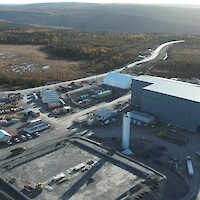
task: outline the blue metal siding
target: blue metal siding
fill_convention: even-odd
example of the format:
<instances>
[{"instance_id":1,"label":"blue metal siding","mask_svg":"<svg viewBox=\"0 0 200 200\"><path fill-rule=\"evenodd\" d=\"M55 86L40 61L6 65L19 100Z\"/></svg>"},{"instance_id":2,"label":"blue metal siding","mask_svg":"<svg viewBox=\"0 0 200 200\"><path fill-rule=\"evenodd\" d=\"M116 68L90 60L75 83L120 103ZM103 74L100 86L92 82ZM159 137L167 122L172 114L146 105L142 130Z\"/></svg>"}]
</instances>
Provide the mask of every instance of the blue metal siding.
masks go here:
<instances>
[{"instance_id":1,"label":"blue metal siding","mask_svg":"<svg viewBox=\"0 0 200 200\"><path fill-rule=\"evenodd\" d=\"M138 80L133 79L132 83L131 94L131 100L132 104L141 106L141 101L143 88L146 86L150 85L152 83L147 82L143 82Z\"/></svg>"},{"instance_id":2,"label":"blue metal siding","mask_svg":"<svg viewBox=\"0 0 200 200\"><path fill-rule=\"evenodd\" d=\"M175 125L181 127L191 130L196 131L197 126L200 126L200 104L198 103L170 96L149 91L145 90L144 89L142 93L141 110L144 112L146 112L155 116L161 120L162 120Z\"/></svg>"}]
</instances>

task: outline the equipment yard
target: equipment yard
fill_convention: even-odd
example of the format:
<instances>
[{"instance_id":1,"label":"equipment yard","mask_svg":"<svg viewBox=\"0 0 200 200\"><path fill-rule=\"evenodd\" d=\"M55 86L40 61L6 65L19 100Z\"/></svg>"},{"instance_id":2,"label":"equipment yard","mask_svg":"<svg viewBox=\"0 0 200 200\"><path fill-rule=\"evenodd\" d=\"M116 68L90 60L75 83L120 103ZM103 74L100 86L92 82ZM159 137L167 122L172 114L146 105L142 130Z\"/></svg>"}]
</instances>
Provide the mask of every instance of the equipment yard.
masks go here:
<instances>
[{"instance_id":1,"label":"equipment yard","mask_svg":"<svg viewBox=\"0 0 200 200\"><path fill-rule=\"evenodd\" d=\"M199 168L199 134L180 128L174 124L163 122L155 115L143 111L131 101L131 94L133 98L135 93L130 94L132 77L120 73L110 74L119 78L112 78L105 84L104 74L82 79L13 92L0 92L0 113L1 117L0 144L1 153L0 158L0 192L5 196L9 193L11 199L21 200L34 199L38 200L95 199L110 199L163 200L194 200L199 192L200 173ZM118 84L119 79L124 79L123 84ZM134 63L127 66L126 70L135 65Z\"/></svg>"}]
</instances>

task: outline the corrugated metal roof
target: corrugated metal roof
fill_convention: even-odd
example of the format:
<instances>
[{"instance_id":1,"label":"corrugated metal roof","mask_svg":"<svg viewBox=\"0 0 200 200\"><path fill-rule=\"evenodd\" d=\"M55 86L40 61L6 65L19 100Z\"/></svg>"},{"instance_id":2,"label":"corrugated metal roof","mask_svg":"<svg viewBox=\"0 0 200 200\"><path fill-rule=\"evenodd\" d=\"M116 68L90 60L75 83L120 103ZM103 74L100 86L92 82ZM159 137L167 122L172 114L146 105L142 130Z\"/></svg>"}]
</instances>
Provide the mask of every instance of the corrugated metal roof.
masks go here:
<instances>
[{"instance_id":1,"label":"corrugated metal roof","mask_svg":"<svg viewBox=\"0 0 200 200\"><path fill-rule=\"evenodd\" d=\"M59 96L56 91L52 90L51 90L43 89L45 90L41 90L40 95L42 99L42 102L45 103L58 103L59 101Z\"/></svg>"},{"instance_id":2,"label":"corrugated metal roof","mask_svg":"<svg viewBox=\"0 0 200 200\"><path fill-rule=\"evenodd\" d=\"M127 89L130 88L132 81L132 76L118 73L110 72L112 73L108 73L108 75L104 78L103 82L104 84L119 88L123 89Z\"/></svg>"},{"instance_id":3,"label":"corrugated metal roof","mask_svg":"<svg viewBox=\"0 0 200 200\"><path fill-rule=\"evenodd\" d=\"M136 80L137 80L151 83L153 83L143 88L145 90L151 91L163 94L180 98L196 102L200 102L200 86L193 84L164 78L150 76L146 76L142 75L134 78Z\"/></svg>"},{"instance_id":4,"label":"corrugated metal roof","mask_svg":"<svg viewBox=\"0 0 200 200\"><path fill-rule=\"evenodd\" d=\"M46 89L42 89L44 90L41 90L40 94L43 95L57 94L57 92L53 90Z\"/></svg>"},{"instance_id":5,"label":"corrugated metal roof","mask_svg":"<svg viewBox=\"0 0 200 200\"><path fill-rule=\"evenodd\" d=\"M53 97L55 98L51 98L45 97L46 98L42 98L42 102L45 103L55 102L59 102L59 98Z\"/></svg>"},{"instance_id":6,"label":"corrugated metal roof","mask_svg":"<svg viewBox=\"0 0 200 200\"><path fill-rule=\"evenodd\" d=\"M102 110L95 111L94 114L96 116L101 117L106 119L110 117L113 117L117 115L116 113L110 110L106 109L100 109Z\"/></svg>"},{"instance_id":7,"label":"corrugated metal roof","mask_svg":"<svg viewBox=\"0 0 200 200\"><path fill-rule=\"evenodd\" d=\"M138 115L148 119L151 121L155 120L155 117L146 113L141 112L139 111L133 110L129 112L131 117L134 115Z\"/></svg>"}]
</instances>

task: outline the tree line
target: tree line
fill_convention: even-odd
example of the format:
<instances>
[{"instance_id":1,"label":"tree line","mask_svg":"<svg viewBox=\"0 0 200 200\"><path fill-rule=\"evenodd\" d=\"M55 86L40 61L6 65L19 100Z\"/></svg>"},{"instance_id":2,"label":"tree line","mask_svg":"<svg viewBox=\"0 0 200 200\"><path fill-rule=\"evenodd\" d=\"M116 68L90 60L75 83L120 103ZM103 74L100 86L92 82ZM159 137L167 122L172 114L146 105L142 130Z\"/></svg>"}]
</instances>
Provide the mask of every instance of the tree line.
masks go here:
<instances>
[{"instance_id":1,"label":"tree line","mask_svg":"<svg viewBox=\"0 0 200 200\"><path fill-rule=\"evenodd\" d=\"M83 60L85 64L82 68L85 72L92 71L96 73L102 73L126 65L126 64L134 61L137 57L140 51L144 51L150 47L158 45L158 41L160 43L168 41L172 38L175 39L179 39L179 36L174 36L158 34L139 34L123 33L101 32L85 32L77 30L58 29L35 27L27 25L22 25L0 22L0 44L34 45L43 45L40 51L44 51L50 55L61 59L76 60ZM27 87L31 87L42 84L48 80L31 80L27 79L19 82L19 78L11 77L7 77L1 76L1 84L6 82L12 85L26 85Z\"/></svg>"}]
</instances>

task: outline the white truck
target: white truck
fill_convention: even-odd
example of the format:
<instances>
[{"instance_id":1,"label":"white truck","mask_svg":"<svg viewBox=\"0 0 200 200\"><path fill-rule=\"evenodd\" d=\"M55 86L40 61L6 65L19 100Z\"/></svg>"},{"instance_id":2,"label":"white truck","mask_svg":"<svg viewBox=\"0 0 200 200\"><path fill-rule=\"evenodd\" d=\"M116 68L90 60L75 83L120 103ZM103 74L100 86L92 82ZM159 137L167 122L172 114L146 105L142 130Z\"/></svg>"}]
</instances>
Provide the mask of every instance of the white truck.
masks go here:
<instances>
[{"instance_id":1,"label":"white truck","mask_svg":"<svg viewBox=\"0 0 200 200\"><path fill-rule=\"evenodd\" d=\"M193 176L194 175L194 171L192 161L190 156L186 156L186 161L188 173L189 176Z\"/></svg>"}]
</instances>

